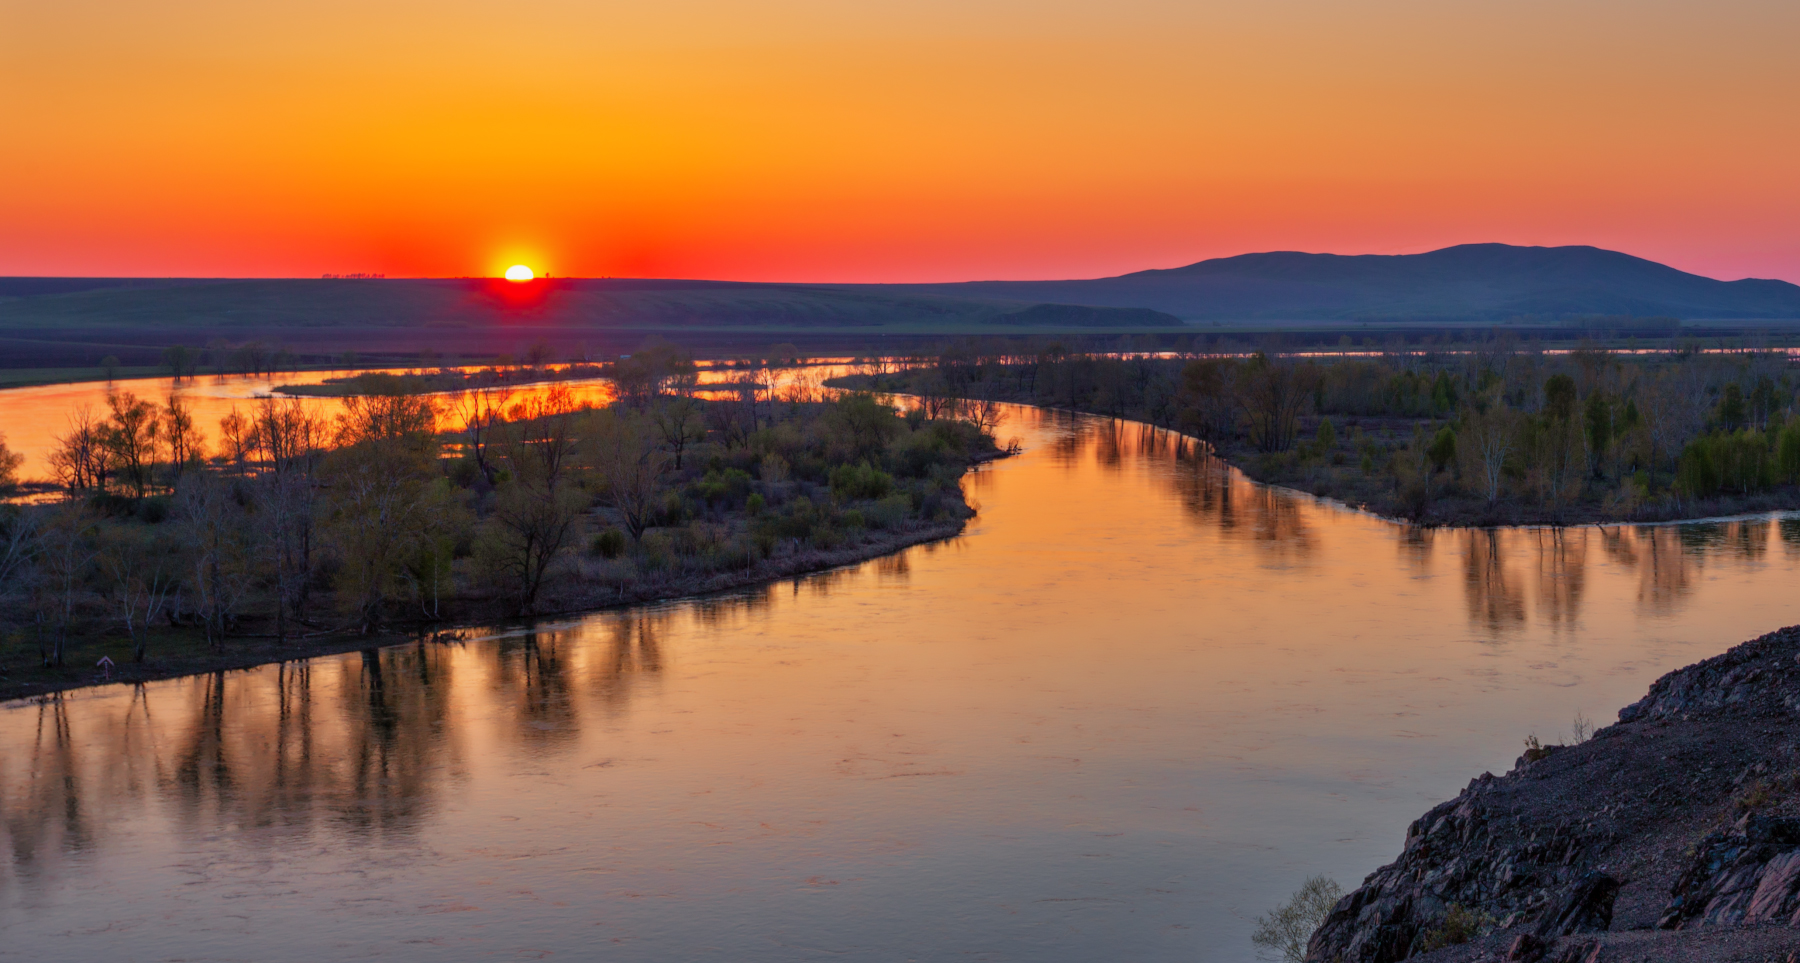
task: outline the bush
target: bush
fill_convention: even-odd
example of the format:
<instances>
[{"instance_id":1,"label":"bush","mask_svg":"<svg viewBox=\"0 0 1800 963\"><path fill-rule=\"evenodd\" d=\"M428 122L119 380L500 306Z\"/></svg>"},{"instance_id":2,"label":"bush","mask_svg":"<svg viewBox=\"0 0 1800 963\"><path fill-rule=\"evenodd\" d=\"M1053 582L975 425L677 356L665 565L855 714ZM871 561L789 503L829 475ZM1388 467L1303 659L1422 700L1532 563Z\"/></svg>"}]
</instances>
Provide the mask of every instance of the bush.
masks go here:
<instances>
[{"instance_id":1,"label":"bush","mask_svg":"<svg viewBox=\"0 0 1800 963\"><path fill-rule=\"evenodd\" d=\"M1421 938L1418 952L1428 952L1445 947L1467 943L1481 934L1484 925L1488 922L1485 917L1458 904L1451 904L1439 926L1427 931Z\"/></svg>"},{"instance_id":2,"label":"bush","mask_svg":"<svg viewBox=\"0 0 1800 963\"><path fill-rule=\"evenodd\" d=\"M1779 434L1776 449L1776 473L1781 482L1792 484L1800 482L1800 420L1790 422Z\"/></svg>"},{"instance_id":3,"label":"bush","mask_svg":"<svg viewBox=\"0 0 1800 963\"><path fill-rule=\"evenodd\" d=\"M746 510L749 515L753 517L760 515L766 509L766 502L764 496L760 493L752 493L746 501Z\"/></svg>"},{"instance_id":4,"label":"bush","mask_svg":"<svg viewBox=\"0 0 1800 963\"><path fill-rule=\"evenodd\" d=\"M867 500L884 498L894 490L894 478L864 462L858 465L840 465L830 471L830 487L835 497L847 500Z\"/></svg>"},{"instance_id":5,"label":"bush","mask_svg":"<svg viewBox=\"0 0 1800 963\"><path fill-rule=\"evenodd\" d=\"M1257 927L1251 939L1258 948L1258 955L1265 959L1284 961L1288 963L1303 963L1310 938L1327 917L1332 907L1342 896L1341 886L1325 876L1308 878L1289 901L1256 920Z\"/></svg>"},{"instance_id":6,"label":"bush","mask_svg":"<svg viewBox=\"0 0 1800 963\"><path fill-rule=\"evenodd\" d=\"M626 546L626 537L624 532L615 527L596 534L592 539L589 548L591 554L608 559L618 558L623 553Z\"/></svg>"},{"instance_id":7,"label":"bush","mask_svg":"<svg viewBox=\"0 0 1800 963\"><path fill-rule=\"evenodd\" d=\"M866 508L863 514L868 525L878 529L892 528L902 524L912 515L913 509L911 498L903 493L889 496Z\"/></svg>"}]
</instances>

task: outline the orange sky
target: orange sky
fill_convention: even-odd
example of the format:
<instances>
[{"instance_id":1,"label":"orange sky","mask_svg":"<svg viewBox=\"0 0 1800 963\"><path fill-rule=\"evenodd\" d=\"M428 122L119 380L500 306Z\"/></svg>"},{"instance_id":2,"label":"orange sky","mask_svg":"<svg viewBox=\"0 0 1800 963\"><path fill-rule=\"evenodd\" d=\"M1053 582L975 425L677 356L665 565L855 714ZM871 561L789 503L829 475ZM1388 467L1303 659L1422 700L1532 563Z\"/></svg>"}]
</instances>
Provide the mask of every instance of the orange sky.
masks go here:
<instances>
[{"instance_id":1,"label":"orange sky","mask_svg":"<svg viewBox=\"0 0 1800 963\"><path fill-rule=\"evenodd\" d=\"M658 0L307 0L60 1L0 3L0 274L279 276L363 271L402 275L494 274L516 260L559 275L631 275L814 280L911 280L1094 276L1268 248L1399 254L1467 241L1601 244L1719 277L1800 277L1800 4L1789 0L1236 0Z\"/></svg>"}]
</instances>

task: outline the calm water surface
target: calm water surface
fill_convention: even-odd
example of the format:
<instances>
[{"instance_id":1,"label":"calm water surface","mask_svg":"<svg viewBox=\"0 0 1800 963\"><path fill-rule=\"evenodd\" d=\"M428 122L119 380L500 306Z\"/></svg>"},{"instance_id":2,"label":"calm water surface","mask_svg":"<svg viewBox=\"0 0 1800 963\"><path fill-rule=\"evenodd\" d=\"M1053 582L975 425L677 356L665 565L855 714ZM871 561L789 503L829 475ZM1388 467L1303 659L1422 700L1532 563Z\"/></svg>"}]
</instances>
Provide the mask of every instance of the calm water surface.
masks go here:
<instances>
[{"instance_id":1,"label":"calm water surface","mask_svg":"<svg viewBox=\"0 0 1800 963\"><path fill-rule=\"evenodd\" d=\"M1672 527L1420 533L1248 482L1133 426L1017 409L1003 432L1021 434L1029 449L966 480L983 513L963 537L850 569L743 594L472 633L464 644L413 645L222 675L92 691L0 707L0 958L188 960L512 959L701 960L1248 960L1251 920L1316 872L1350 885L1398 852L1406 823L1483 771L1508 769L1527 734L1560 738L1578 712L1605 723L1662 672L1796 620L1800 522L1768 519Z\"/></svg>"}]
</instances>

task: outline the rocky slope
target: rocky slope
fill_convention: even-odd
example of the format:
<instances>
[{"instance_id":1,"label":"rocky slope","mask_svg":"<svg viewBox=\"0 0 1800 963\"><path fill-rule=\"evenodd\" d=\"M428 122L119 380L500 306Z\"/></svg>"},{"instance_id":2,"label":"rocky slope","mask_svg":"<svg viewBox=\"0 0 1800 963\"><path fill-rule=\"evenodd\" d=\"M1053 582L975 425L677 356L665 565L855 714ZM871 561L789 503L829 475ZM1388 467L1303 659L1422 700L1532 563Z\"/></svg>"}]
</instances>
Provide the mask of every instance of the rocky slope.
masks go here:
<instances>
[{"instance_id":1,"label":"rocky slope","mask_svg":"<svg viewBox=\"0 0 1800 963\"><path fill-rule=\"evenodd\" d=\"M1562 963L1639 960L1800 962L1800 625L1767 635L1658 680L1644 699L1619 711L1619 721L1578 745L1529 751L1506 776L1481 775L1461 795L1431 810L1410 827L1403 853L1339 902L1312 939L1307 959L1321 963L1370 963L1517 960Z\"/></svg>"}]
</instances>

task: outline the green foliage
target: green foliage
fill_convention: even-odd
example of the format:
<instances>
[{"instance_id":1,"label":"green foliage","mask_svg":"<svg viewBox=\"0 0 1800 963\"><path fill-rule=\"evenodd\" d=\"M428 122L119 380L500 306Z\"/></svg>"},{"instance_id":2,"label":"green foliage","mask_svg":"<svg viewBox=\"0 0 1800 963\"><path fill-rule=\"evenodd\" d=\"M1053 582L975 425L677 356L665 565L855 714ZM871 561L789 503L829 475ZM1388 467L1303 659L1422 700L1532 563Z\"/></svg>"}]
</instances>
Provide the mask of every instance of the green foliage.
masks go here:
<instances>
[{"instance_id":1,"label":"green foliage","mask_svg":"<svg viewBox=\"0 0 1800 963\"><path fill-rule=\"evenodd\" d=\"M1457 454L1455 430L1450 426L1445 424L1434 436L1426 452L1435 470L1442 471L1455 462Z\"/></svg>"},{"instance_id":2,"label":"green foliage","mask_svg":"<svg viewBox=\"0 0 1800 963\"><path fill-rule=\"evenodd\" d=\"M1252 940L1260 958L1288 963L1303 963L1311 936L1325 920L1336 903L1342 896L1342 887L1328 877L1318 876L1307 879L1286 903L1257 918Z\"/></svg>"},{"instance_id":3,"label":"green foliage","mask_svg":"<svg viewBox=\"0 0 1800 963\"><path fill-rule=\"evenodd\" d=\"M625 533L616 527L610 527L594 535L590 543L590 553L599 557L610 559L615 559L622 555L627 545L627 539Z\"/></svg>"},{"instance_id":4,"label":"green foliage","mask_svg":"<svg viewBox=\"0 0 1800 963\"><path fill-rule=\"evenodd\" d=\"M1573 378L1566 374L1556 374L1546 380L1544 389L1546 413L1553 418L1564 421L1572 419L1575 413L1577 400L1577 389Z\"/></svg>"},{"instance_id":5,"label":"green foliage","mask_svg":"<svg viewBox=\"0 0 1800 963\"><path fill-rule=\"evenodd\" d=\"M1319 424L1315 438L1315 443L1321 452L1328 451L1336 445L1336 433L1335 428L1329 418L1323 418Z\"/></svg>"},{"instance_id":6,"label":"green foliage","mask_svg":"<svg viewBox=\"0 0 1800 963\"><path fill-rule=\"evenodd\" d=\"M834 495L841 499L850 500L881 499L894 490L894 478L864 462L857 465L840 465L830 470L830 486Z\"/></svg>"},{"instance_id":7,"label":"green foliage","mask_svg":"<svg viewBox=\"0 0 1800 963\"><path fill-rule=\"evenodd\" d=\"M1709 497L1724 492L1745 494L1766 490L1774 485L1778 474L1778 453L1771 453L1767 437L1762 432L1746 430L1708 434L1695 439L1683 450L1678 464L1677 484L1686 493L1695 497Z\"/></svg>"},{"instance_id":8,"label":"green foliage","mask_svg":"<svg viewBox=\"0 0 1800 963\"><path fill-rule=\"evenodd\" d=\"M1800 483L1800 418L1790 421L1779 433L1776 449L1776 475L1781 482L1787 484Z\"/></svg>"},{"instance_id":9,"label":"green foliage","mask_svg":"<svg viewBox=\"0 0 1800 963\"><path fill-rule=\"evenodd\" d=\"M1719 425L1729 431L1735 431L1746 423L1748 416L1747 407L1741 387L1735 382L1725 386L1716 414L1716 419Z\"/></svg>"},{"instance_id":10,"label":"green foliage","mask_svg":"<svg viewBox=\"0 0 1800 963\"><path fill-rule=\"evenodd\" d=\"M1440 924L1423 934L1418 947L1418 952L1428 952L1450 946L1465 944L1481 935L1484 928L1492 923L1488 918L1458 904L1451 904Z\"/></svg>"},{"instance_id":11,"label":"green foliage","mask_svg":"<svg viewBox=\"0 0 1800 963\"><path fill-rule=\"evenodd\" d=\"M753 493L746 500L746 511L750 516L755 517L761 515L766 507L766 501L764 497L761 493Z\"/></svg>"}]
</instances>

